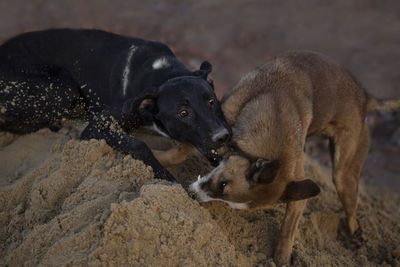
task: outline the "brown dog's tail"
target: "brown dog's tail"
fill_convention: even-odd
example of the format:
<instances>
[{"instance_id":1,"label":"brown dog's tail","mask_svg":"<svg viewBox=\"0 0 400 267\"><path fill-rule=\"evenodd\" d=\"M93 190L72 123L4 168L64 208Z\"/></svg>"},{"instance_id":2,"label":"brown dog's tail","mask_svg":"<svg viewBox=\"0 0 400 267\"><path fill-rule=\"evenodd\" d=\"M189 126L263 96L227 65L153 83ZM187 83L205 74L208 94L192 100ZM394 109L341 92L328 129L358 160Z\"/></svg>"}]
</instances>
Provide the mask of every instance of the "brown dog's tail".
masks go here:
<instances>
[{"instance_id":1,"label":"brown dog's tail","mask_svg":"<svg viewBox=\"0 0 400 267\"><path fill-rule=\"evenodd\" d=\"M383 100L377 99L370 97L368 97L367 104L367 111L380 110L388 112L393 112L399 110L400 110L400 99L394 100Z\"/></svg>"}]
</instances>

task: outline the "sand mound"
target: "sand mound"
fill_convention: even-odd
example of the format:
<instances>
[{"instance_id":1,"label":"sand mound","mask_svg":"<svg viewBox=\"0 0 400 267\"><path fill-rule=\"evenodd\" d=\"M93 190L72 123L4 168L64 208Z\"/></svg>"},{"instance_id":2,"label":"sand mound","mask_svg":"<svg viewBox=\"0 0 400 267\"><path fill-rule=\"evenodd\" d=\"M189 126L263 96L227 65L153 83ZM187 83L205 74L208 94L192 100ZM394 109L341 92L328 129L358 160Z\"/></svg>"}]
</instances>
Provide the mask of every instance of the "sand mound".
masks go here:
<instances>
[{"instance_id":1,"label":"sand mound","mask_svg":"<svg viewBox=\"0 0 400 267\"><path fill-rule=\"evenodd\" d=\"M201 205L191 198L181 186L155 180L151 168L140 162L113 150L103 141L76 141L79 130L74 127L65 127L58 133L43 130L31 135L17 136L1 133L0 141L0 265L48 265L53 266L72 265L199 266L217 265L235 266L273 265L271 258L284 211L283 204L269 210L247 211L232 210L223 203L207 203ZM300 226L293 253L293 263L300 266L337 265L400 265L400 221L399 198L376 188L361 186L358 214L361 229L354 238L348 238L342 219L344 215L330 179L328 171L311 159L307 159L307 174L321 185L323 193L309 202ZM199 174L205 174L210 168L201 156L195 153L183 164L170 170L185 187ZM160 145L159 141L150 138L149 144Z\"/></svg>"},{"instance_id":2,"label":"sand mound","mask_svg":"<svg viewBox=\"0 0 400 267\"><path fill-rule=\"evenodd\" d=\"M118 266L123 265L176 266L192 266L208 264L212 266L224 264L231 266L244 261L244 257L239 258L233 245L229 244L227 239L216 224L212 222L211 215L196 202L188 198L186 193L181 186L155 185L147 185L142 187L140 197L130 202L125 201L120 204L115 204L111 206L112 213L105 225L104 245L91 256L99 259L97 263L110 264Z\"/></svg>"}]
</instances>

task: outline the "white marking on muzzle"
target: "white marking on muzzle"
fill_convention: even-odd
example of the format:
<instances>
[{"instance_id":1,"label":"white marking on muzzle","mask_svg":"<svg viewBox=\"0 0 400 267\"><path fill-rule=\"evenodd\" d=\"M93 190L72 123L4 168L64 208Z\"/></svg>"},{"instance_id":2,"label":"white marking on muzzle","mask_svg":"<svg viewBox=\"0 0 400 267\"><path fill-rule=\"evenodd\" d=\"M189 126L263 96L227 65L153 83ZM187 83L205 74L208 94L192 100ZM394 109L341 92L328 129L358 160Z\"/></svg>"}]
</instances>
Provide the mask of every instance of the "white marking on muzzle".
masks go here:
<instances>
[{"instance_id":1,"label":"white marking on muzzle","mask_svg":"<svg viewBox=\"0 0 400 267\"><path fill-rule=\"evenodd\" d=\"M199 202L220 201L224 202L230 205L231 208L238 209L248 209L249 207L247 203L238 203L225 200L211 197L206 192L201 189L201 185L204 183L208 182L209 180L213 178L213 176L221 170L225 164L225 161L221 161L221 163L207 175L203 177L198 176L197 181L193 183L190 185L190 189L198 196L199 200Z\"/></svg>"},{"instance_id":2,"label":"white marking on muzzle","mask_svg":"<svg viewBox=\"0 0 400 267\"><path fill-rule=\"evenodd\" d=\"M197 196L199 200L199 202L207 202L212 200L212 198L208 196L208 194L204 191L202 190L200 186L201 186L202 182L205 178L206 177L201 177L203 178L198 178L198 180L190 185L190 190L194 192Z\"/></svg>"},{"instance_id":3,"label":"white marking on muzzle","mask_svg":"<svg viewBox=\"0 0 400 267\"><path fill-rule=\"evenodd\" d=\"M213 200L207 195L208 194L201 189L201 184L208 182L214 175L222 169L225 164L225 161L221 161L218 166L205 176L203 177L198 176L197 181L193 183L190 185L190 189L197 194L201 202L207 202L211 200Z\"/></svg>"},{"instance_id":4,"label":"white marking on muzzle","mask_svg":"<svg viewBox=\"0 0 400 267\"><path fill-rule=\"evenodd\" d=\"M165 68L169 66L169 63L167 59L168 58L162 57L157 59L153 62L152 66L154 70L158 69Z\"/></svg>"},{"instance_id":5,"label":"white marking on muzzle","mask_svg":"<svg viewBox=\"0 0 400 267\"><path fill-rule=\"evenodd\" d=\"M130 70L131 60L136 48L133 44L129 48L128 54L122 77L122 88L123 94L125 97L129 80L129 76Z\"/></svg>"},{"instance_id":6,"label":"white marking on muzzle","mask_svg":"<svg viewBox=\"0 0 400 267\"><path fill-rule=\"evenodd\" d=\"M230 133L229 132L228 129L224 128L219 128L212 136L212 141L214 142L218 141L221 137L225 136Z\"/></svg>"}]
</instances>

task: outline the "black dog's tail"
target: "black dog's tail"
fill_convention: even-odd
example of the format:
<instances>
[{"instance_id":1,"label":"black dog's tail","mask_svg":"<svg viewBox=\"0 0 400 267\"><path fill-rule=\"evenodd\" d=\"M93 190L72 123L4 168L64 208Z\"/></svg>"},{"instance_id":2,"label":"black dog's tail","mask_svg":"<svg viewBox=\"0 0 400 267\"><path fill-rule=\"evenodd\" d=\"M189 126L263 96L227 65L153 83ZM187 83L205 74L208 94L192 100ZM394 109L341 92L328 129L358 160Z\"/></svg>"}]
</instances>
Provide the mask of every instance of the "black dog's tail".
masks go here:
<instances>
[{"instance_id":1,"label":"black dog's tail","mask_svg":"<svg viewBox=\"0 0 400 267\"><path fill-rule=\"evenodd\" d=\"M368 97L367 104L367 111L380 110L388 112L393 112L399 110L400 110L400 99L394 100L382 100L371 97Z\"/></svg>"}]
</instances>

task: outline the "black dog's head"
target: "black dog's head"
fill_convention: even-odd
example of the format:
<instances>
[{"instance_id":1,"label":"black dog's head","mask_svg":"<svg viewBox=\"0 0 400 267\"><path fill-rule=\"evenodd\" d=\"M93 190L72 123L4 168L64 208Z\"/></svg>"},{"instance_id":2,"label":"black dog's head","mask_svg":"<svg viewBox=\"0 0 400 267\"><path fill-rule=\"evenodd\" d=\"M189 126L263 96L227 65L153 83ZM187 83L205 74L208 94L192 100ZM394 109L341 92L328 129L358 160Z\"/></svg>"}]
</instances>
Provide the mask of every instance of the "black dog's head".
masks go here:
<instances>
[{"instance_id":1,"label":"black dog's head","mask_svg":"<svg viewBox=\"0 0 400 267\"><path fill-rule=\"evenodd\" d=\"M159 87L153 87L143 92L143 94L134 99L127 100L124 104L123 112L138 112L149 121L152 121L155 129L161 134L182 142L187 142L192 144L204 155L211 161L219 161L219 157L215 150L220 147L231 138L231 130L226 121L220 108L220 104L215 95L212 82L206 77L211 71L211 64L204 61L199 70L194 72L189 76L182 76L171 79L166 82Z\"/></svg>"}]
</instances>

